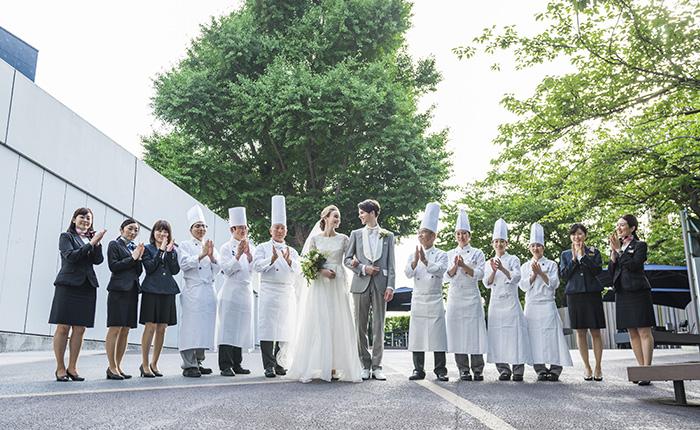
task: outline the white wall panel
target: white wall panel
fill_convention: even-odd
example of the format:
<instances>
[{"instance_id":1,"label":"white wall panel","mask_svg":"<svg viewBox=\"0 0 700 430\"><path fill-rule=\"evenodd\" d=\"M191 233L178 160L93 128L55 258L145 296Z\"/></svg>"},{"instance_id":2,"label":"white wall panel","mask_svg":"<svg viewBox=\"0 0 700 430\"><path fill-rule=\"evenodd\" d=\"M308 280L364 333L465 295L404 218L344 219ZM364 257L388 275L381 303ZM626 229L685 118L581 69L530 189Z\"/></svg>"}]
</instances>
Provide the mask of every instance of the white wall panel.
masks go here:
<instances>
[{"instance_id":1,"label":"white wall panel","mask_svg":"<svg viewBox=\"0 0 700 430\"><path fill-rule=\"evenodd\" d=\"M136 184L134 200L134 218L151 227L158 219L164 219L170 222L173 229L173 235L176 242L188 240L190 236L186 213L188 209L198 202L143 162L139 160L137 164L136 175Z\"/></svg>"},{"instance_id":2,"label":"white wall panel","mask_svg":"<svg viewBox=\"0 0 700 430\"><path fill-rule=\"evenodd\" d=\"M65 182L45 171L43 181L35 246L28 306L27 311L25 332L35 334L51 334L48 322L54 291L53 283L58 269L56 260L59 253L58 248L59 234L67 228L62 222L62 217L65 189Z\"/></svg>"},{"instance_id":3,"label":"white wall panel","mask_svg":"<svg viewBox=\"0 0 700 430\"><path fill-rule=\"evenodd\" d=\"M0 235L0 280L2 279L6 260L5 258L8 246L9 227L12 213L12 204L14 197L18 166L19 160L19 156L10 150L0 145L0 203ZM0 293L4 285L0 282Z\"/></svg>"},{"instance_id":4,"label":"white wall panel","mask_svg":"<svg viewBox=\"0 0 700 430\"><path fill-rule=\"evenodd\" d=\"M16 73L7 139L7 144L25 156L112 206L126 213L131 211L133 191L133 186L118 187L114 183L122 178L127 183L132 183L135 166L135 157L26 78ZM75 156L81 156L80 162Z\"/></svg>"},{"instance_id":5,"label":"white wall panel","mask_svg":"<svg viewBox=\"0 0 700 430\"><path fill-rule=\"evenodd\" d=\"M24 159L20 159L11 220L9 226L8 250L5 259L5 270L0 276L2 288L0 292L0 329L10 331L20 332L24 331L25 315L31 272L31 265L34 252L34 246L39 207L40 202L38 198L42 183L43 170L34 164Z\"/></svg>"},{"instance_id":6,"label":"white wall panel","mask_svg":"<svg viewBox=\"0 0 700 430\"><path fill-rule=\"evenodd\" d=\"M7 121L10 107L10 103L12 91L12 84L15 71L12 67L2 60L0 60L0 142L4 143L6 139Z\"/></svg>"}]
</instances>

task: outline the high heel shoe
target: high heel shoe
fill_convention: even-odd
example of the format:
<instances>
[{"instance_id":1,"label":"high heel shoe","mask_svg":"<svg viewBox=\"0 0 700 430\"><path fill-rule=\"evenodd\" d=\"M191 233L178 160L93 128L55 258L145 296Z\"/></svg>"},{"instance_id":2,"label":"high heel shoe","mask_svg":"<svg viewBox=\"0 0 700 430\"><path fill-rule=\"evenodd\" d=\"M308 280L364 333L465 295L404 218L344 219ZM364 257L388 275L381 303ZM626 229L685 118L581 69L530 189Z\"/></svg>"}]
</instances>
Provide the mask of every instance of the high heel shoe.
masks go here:
<instances>
[{"instance_id":1,"label":"high heel shoe","mask_svg":"<svg viewBox=\"0 0 700 430\"><path fill-rule=\"evenodd\" d=\"M161 377L164 375L158 371L154 370L153 366L149 364L149 368L152 373L157 377Z\"/></svg>"},{"instance_id":2,"label":"high heel shoe","mask_svg":"<svg viewBox=\"0 0 700 430\"><path fill-rule=\"evenodd\" d=\"M77 374L72 374L68 371L66 371L66 376L72 380L72 381L76 381L78 382L83 381L86 379L82 377L81 377L76 373Z\"/></svg>"},{"instance_id":3,"label":"high heel shoe","mask_svg":"<svg viewBox=\"0 0 700 430\"><path fill-rule=\"evenodd\" d=\"M153 373L148 373L144 371L143 365L140 365L139 367L140 375L141 377L150 378L154 378L157 376Z\"/></svg>"},{"instance_id":4,"label":"high heel shoe","mask_svg":"<svg viewBox=\"0 0 700 430\"><path fill-rule=\"evenodd\" d=\"M114 373L108 368L107 367L106 374L106 378L109 380L124 380L124 377L119 374Z\"/></svg>"},{"instance_id":5,"label":"high heel shoe","mask_svg":"<svg viewBox=\"0 0 700 430\"><path fill-rule=\"evenodd\" d=\"M57 370L55 373L56 381L61 382L68 382L69 380L69 379L68 375L58 376Z\"/></svg>"}]
</instances>

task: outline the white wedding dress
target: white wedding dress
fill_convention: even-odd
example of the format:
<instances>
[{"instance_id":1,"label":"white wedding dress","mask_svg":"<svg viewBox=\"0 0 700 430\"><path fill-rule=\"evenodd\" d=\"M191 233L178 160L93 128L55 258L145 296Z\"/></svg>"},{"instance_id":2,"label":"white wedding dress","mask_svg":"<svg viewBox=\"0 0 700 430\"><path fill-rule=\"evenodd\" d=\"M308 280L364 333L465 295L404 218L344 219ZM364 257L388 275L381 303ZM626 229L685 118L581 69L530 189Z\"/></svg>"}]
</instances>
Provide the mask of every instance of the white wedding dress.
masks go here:
<instances>
[{"instance_id":1,"label":"white wedding dress","mask_svg":"<svg viewBox=\"0 0 700 430\"><path fill-rule=\"evenodd\" d=\"M332 270L337 274L333 280L320 275L308 286L304 285L299 288L305 289L300 296L300 300L296 335L291 353L291 362L287 376L302 382L309 382L313 379L322 379L330 382L333 376L342 381L361 382L361 364L358 356L356 331L351 308L351 300L346 272L343 263L344 253L349 241L348 237L342 234L329 237L321 235L310 236L309 249L316 248L327 257L325 268Z\"/></svg>"}]
</instances>

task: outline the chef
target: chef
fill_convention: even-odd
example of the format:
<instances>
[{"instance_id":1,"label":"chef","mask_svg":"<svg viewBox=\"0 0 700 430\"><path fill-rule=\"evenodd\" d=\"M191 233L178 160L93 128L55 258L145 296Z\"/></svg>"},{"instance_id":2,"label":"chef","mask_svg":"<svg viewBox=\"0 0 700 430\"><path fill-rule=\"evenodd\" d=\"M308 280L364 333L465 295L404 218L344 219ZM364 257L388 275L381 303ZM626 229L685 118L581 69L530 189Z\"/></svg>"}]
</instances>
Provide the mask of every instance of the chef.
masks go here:
<instances>
[{"instance_id":1,"label":"chef","mask_svg":"<svg viewBox=\"0 0 700 430\"><path fill-rule=\"evenodd\" d=\"M414 370L408 380L420 380L425 378L424 364L426 351L434 351L434 371L439 381L448 381L446 362L447 338L446 334L445 313L442 292L443 277L448 265L447 254L434 246L438 225L440 207L438 203L430 203L426 206L425 213L418 234L420 245L416 246L415 253L409 256L405 269L406 277L414 279L414 287L412 295L408 347L413 356Z\"/></svg>"},{"instance_id":2,"label":"chef","mask_svg":"<svg viewBox=\"0 0 700 430\"><path fill-rule=\"evenodd\" d=\"M572 366L572 362L567 344L563 332L563 326L555 302L555 291L559 284L557 264L543 256L544 248L544 229L538 222L531 225L529 248L532 258L521 266L520 288L525 292L525 316L527 320L534 369L537 374L537 381L558 381L562 370L562 366ZM549 369L545 363L550 363Z\"/></svg>"},{"instance_id":3,"label":"chef","mask_svg":"<svg viewBox=\"0 0 700 430\"><path fill-rule=\"evenodd\" d=\"M483 278L485 263L485 255L481 250L470 246L471 230L468 215L465 209L459 209L455 229L455 238L459 246L448 252L448 269L445 274L444 281L449 284L446 314L446 322L448 346L448 351L454 353L461 380L468 381L473 380L470 371L470 357L474 381L483 381L484 355L487 351L487 333L483 305L478 283Z\"/></svg>"},{"instance_id":4,"label":"chef","mask_svg":"<svg viewBox=\"0 0 700 430\"><path fill-rule=\"evenodd\" d=\"M203 374L212 374L212 369L201 366L205 356L205 349L214 349L217 303L214 281L219 271L219 256L211 240L206 239L207 227L203 212L199 206L195 205L187 213L192 239L179 243L178 254L178 262L184 276L184 286L180 296L182 313L179 328L178 346L182 359L183 375L187 377L199 377Z\"/></svg>"},{"instance_id":5,"label":"chef","mask_svg":"<svg viewBox=\"0 0 700 430\"><path fill-rule=\"evenodd\" d=\"M249 374L251 371L242 367L242 350L251 350L255 347L254 330L254 298L252 278L253 272L253 256L255 252L255 247L253 243L248 237L248 227L245 207L235 207L229 209L229 223L231 235L231 239L220 248L220 264L225 279L218 295L217 330L217 337L220 372L222 376L234 376L238 374Z\"/></svg>"},{"instance_id":6,"label":"chef","mask_svg":"<svg viewBox=\"0 0 700 430\"><path fill-rule=\"evenodd\" d=\"M271 378L277 375L285 375L286 371L277 361L277 356L282 343L291 341L294 333L295 322L294 318L296 306L295 284L301 271L298 252L285 243L287 232L285 197L280 195L272 196L272 207L270 232L271 240L257 246L253 260L254 270L260 273L258 336L259 337L265 376Z\"/></svg>"},{"instance_id":7,"label":"chef","mask_svg":"<svg viewBox=\"0 0 700 430\"><path fill-rule=\"evenodd\" d=\"M524 364L531 364L531 352L526 320L519 300L518 285L521 276L520 271L520 262L518 258L506 252L508 244L508 232L506 223L502 218L495 222L492 238L492 245L495 252L495 257L491 258L485 266L484 281L485 287L491 290L488 312L488 362L495 363L500 374L499 381L509 381L512 375L513 381L523 381ZM509 364L513 365L512 372Z\"/></svg>"}]
</instances>

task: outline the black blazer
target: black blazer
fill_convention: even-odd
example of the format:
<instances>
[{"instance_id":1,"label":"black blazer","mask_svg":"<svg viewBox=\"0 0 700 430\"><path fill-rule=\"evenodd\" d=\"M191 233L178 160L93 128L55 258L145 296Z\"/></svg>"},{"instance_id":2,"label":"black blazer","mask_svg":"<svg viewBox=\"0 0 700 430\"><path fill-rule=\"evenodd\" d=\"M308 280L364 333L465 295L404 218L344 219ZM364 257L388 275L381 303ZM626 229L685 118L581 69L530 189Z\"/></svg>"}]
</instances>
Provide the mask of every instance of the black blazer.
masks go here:
<instances>
[{"instance_id":1,"label":"black blazer","mask_svg":"<svg viewBox=\"0 0 700 430\"><path fill-rule=\"evenodd\" d=\"M584 254L580 260L574 259L571 250L566 250L561 253L559 267L559 275L561 280L566 283L565 294L572 294L596 292L601 292L603 288L597 277L602 271L602 258L600 252L595 248L586 246Z\"/></svg>"},{"instance_id":2,"label":"black blazer","mask_svg":"<svg viewBox=\"0 0 700 430\"><path fill-rule=\"evenodd\" d=\"M647 259L647 244L634 238L628 245L624 252L618 257L616 262L610 261L608 265L608 270L613 280L613 285L616 292L621 291L636 291L652 288L644 273L644 264Z\"/></svg>"},{"instance_id":3,"label":"black blazer","mask_svg":"<svg viewBox=\"0 0 700 430\"><path fill-rule=\"evenodd\" d=\"M104 259L101 244L94 246L88 242L86 245L76 233L63 232L60 236L59 241L59 248L61 259L61 268L55 279L54 285L58 286L79 287L84 285L87 281L92 287L97 288L99 287L98 281L92 265L100 265Z\"/></svg>"},{"instance_id":4,"label":"black blazer","mask_svg":"<svg viewBox=\"0 0 700 430\"><path fill-rule=\"evenodd\" d=\"M153 244L148 244L145 251L142 259L146 274L141 286L141 291L153 294L178 294L180 290L173 276L179 273L180 269L176 250L169 252L165 252L156 248Z\"/></svg>"},{"instance_id":5,"label":"black blazer","mask_svg":"<svg viewBox=\"0 0 700 430\"><path fill-rule=\"evenodd\" d=\"M107 289L109 291L129 291L133 288L139 289L139 278L143 270L141 260L134 260L124 241L119 238L110 242L108 246L107 255L109 269L112 273Z\"/></svg>"}]
</instances>

